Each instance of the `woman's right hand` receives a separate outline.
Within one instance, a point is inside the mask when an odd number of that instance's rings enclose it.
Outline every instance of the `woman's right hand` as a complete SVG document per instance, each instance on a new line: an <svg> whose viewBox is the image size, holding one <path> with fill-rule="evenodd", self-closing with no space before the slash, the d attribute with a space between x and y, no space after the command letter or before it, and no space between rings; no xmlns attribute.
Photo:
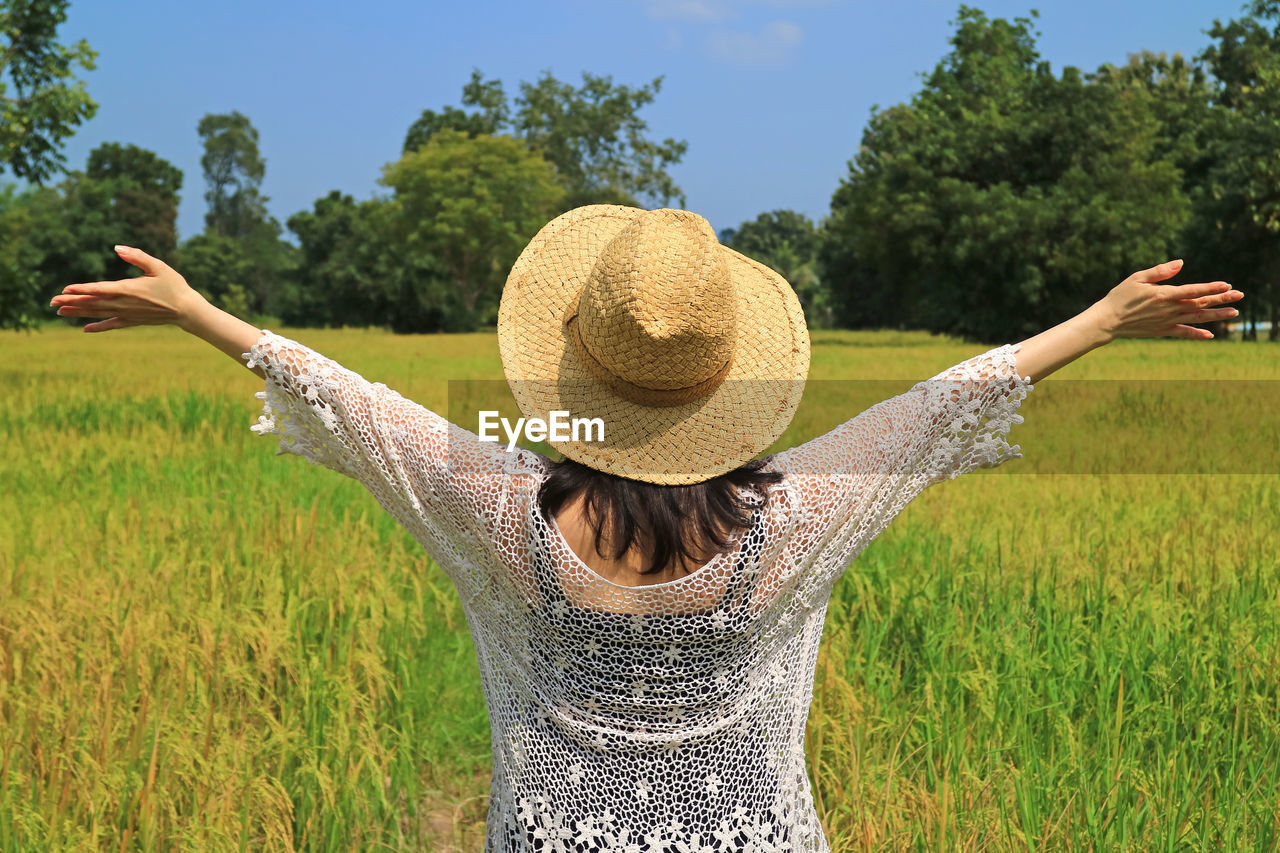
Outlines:
<svg viewBox="0 0 1280 853"><path fill-rule="evenodd" d="M1209 330L1195 327L1190 324L1227 320L1239 315L1233 307L1220 307L1239 300L1244 294L1223 281L1177 285L1165 285L1157 283L1175 276L1182 269L1182 260L1175 260L1133 274L1111 290L1105 297L1090 308L1111 338L1172 337L1191 339L1206 339L1214 337Z"/></svg>
<svg viewBox="0 0 1280 853"><path fill-rule="evenodd" d="M143 325L183 325L205 300L185 279L166 263L132 247L116 246L117 253L123 260L142 269L144 275L116 281L105 281L68 285L49 304L56 308L59 316L106 318L86 325L82 330L92 333Z"/></svg>

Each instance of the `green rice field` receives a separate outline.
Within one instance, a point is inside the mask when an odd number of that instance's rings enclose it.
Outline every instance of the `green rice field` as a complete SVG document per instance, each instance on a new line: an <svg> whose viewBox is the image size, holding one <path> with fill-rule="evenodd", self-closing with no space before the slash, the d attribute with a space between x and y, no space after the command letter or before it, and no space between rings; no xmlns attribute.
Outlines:
<svg viewBox="0 0 1280 853"><path fill-rule="evenodd" d="M261 380L206 344L173 328L144 327L93 335L53 322L39 332L0 335L0 851L479 851L489 788L489 731L473 647L451 582L360 484L276 450L277 439L254 434ZM846 571L831 599L807 741L817 806L833 850L1270 851L1280 849L1280 405L1280 345L1234 341L1119 340L1036 384L1011 435L1025 457L926 489ZM802 441L986 347L917 332L815 332L811 380L801 411L777 448ZM495 335L397 336L378 331L276 329L436 410L453 410L449 379L502 385Z"/></svg>

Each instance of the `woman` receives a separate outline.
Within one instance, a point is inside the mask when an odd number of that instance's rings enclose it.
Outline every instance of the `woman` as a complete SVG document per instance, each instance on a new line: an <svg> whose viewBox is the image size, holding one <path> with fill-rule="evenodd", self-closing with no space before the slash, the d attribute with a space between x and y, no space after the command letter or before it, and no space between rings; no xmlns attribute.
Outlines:
<svg viewBox="0 0 1280 853"><path fill-rule="evenodd" d="M142 324L174 323L246 364L265 381L264 413L252 430L280 435L280 448L357 479L420 541L456 584L472 629L491 720L494 757L486 850L826 851L805 772L803 737L827 601L842 571L908 502L932 484L1021 455L1005 438L1032 383L1116 337L1213 337L1192 325L1233 316L1241 293L1223 282L1160 286L1181 268L1178 260L1135 273L1079 315L1039 335L977 355L795 448L755 461L786 428L799 402L809 364L809 339L797 298L779 274L719 244L707 220L687 211L592 204L561 215L540 230L512 267L500 308L498 338L507 379L524 416L549 420L552 412L601 420L604 435L552 436L563 462L486 440L290 339L253 327L207 304L171 267L137 250L120 248L121 257L145 270L142 278L70 286L53 301L62 315L110 318L85 327L94 332Z"/></svg>

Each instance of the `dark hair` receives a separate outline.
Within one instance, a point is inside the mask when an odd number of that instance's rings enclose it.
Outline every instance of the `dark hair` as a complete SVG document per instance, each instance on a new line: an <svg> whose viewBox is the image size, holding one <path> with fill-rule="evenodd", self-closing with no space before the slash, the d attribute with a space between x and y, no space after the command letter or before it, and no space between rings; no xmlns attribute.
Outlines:
<svg viewBox="0 0 1280 853"><path fill-rule="evenodd" d="M754 507L737 492L742 486L756 492L767 502L767 485L781 481L783 473L761 471L767 460L753 460L726 474L692 485L658 485L604 473L567 458L553 463L539 494L539 506L548 522L564 505L582 494L587 524L592 528L596 552L618 560L633 546L651 545L652 555L642 574L656 573L673 560L697 562L707 553L724 551L732 534L748 524ZM606 539L612 553L605 553Z"/></svg>

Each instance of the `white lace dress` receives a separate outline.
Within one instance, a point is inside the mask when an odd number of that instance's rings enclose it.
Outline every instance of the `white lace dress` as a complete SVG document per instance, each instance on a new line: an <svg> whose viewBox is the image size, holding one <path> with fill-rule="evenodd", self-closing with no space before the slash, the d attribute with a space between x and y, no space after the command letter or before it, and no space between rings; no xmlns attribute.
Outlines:
<svg viewBox="0 0 1280 853"><path fill-rule="evenodd" d="M493 765L486 851L632 852L828 851L806 779L803 739L827 602L842 571L922 489L981 467L992 467L1022 454L1005 439L1032 384L1016 371L1016 344L993 348L868 409L821 437L773 456L766 467L785 474L730 550L690 575L637 588L613 583L586 566L536 508L547 459L533 452L492 443L292 340L265 330L245 358L267 374L257 432L279 434L279 448L358 480L406 527L456 584L472 632L491 722Z"/></svg>

